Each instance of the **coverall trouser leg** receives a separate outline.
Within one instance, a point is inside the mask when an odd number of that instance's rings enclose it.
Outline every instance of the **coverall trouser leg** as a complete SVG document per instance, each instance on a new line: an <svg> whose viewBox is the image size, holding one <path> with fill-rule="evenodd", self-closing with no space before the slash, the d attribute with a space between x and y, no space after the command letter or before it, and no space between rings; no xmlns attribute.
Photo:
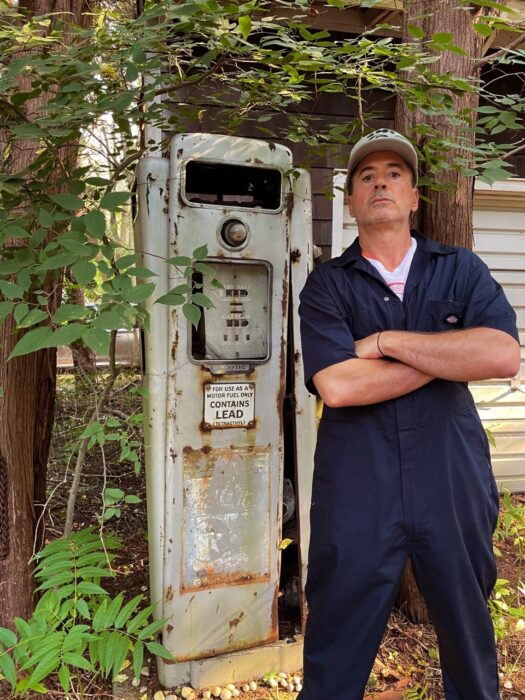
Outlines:
<svg viewBox="0 0 525 700"><path fill-rule="evenodd" d="M311 515L312 529L307 590L309 610L304 652L304 687L299 700L361 700L397 591L407 556L412 556L415 575L426 601L437 632L447 700L495 700L499 699L494 636L486 601L496 578L491 538L497 514L497 499L481 427L467 413L434 424L406 430L346 429L334 420L321 425L316 461Z"/></svg>

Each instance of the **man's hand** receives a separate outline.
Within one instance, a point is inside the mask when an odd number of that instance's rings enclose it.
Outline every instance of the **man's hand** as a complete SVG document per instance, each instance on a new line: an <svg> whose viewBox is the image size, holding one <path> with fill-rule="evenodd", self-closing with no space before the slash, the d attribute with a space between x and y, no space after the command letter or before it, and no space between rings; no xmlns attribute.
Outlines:
<svg viewBox="0 0 525 700"><path fill-rule="evenodd" d="M378 340L380 333L376 333L355 342L355 351L359 359L380 359L384 356L380 350L380 345Z"/></svg>

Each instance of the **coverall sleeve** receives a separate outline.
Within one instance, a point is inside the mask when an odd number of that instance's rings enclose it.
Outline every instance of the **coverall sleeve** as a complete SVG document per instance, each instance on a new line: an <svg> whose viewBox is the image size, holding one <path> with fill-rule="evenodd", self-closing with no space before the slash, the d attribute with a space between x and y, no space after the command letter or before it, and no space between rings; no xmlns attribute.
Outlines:
<svg viewBox="0 0 525 700"><path fill-rule="evenodd" d="M315 374L325 368L349 359L356 357L354 339L350 329L351 319L349 315L349 310L345 309L335 284L327 285L321 270L322 266L311 273L300 295L299 313L301 322L301 340L304 366L305 384L308 390L314 394L318 394L312 379Z"/></svg>
<svg viewBox="0 0 525 700"><path fill-rule="evenodd" d="M488 266L476 255L469 252L470 263L468 267L467 290L466 298L467 302L464 319L464 328L485 327L500 330L509 334L519 342L519 336L516 324L516 313L507 299L501 286L491 275Z"/></svg>

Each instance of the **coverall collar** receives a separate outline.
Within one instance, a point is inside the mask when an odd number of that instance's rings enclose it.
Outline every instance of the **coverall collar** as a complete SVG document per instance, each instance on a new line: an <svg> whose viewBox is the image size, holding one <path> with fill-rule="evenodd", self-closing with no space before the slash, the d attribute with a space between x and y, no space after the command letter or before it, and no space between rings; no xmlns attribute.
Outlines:
<svg viewBox="0 0 525 700"><path fill-rule="evenodd" d="M343 267L350 264L354 264L358 268L369 272L369 269L363 256L361 250L359 243L359 237L357 237L349 247L340 256L328 262L332 265L338 267ZM426 237L414 229L411 229L411 236L415 238L417 242L417 248L413 266L419 253L446 255L456 252L454 247L441 244Z"/></svg>
<svg viewBox="0 0 525 700"><path fill-rule="evenodd" d="M404 300L408 299L409 295L419 282L422 277L432 255L447 255L455 252L455 248L441 244L426 237L417 231L413 229L410 234L417 240L417 248L409 272L405 287ZM358 236L351 245L344 252L341 256L329 261L334 267L344 267L352 265L356 268L375 278L386 287L386 284L380 274L375 268L362 254Z"/></svg>

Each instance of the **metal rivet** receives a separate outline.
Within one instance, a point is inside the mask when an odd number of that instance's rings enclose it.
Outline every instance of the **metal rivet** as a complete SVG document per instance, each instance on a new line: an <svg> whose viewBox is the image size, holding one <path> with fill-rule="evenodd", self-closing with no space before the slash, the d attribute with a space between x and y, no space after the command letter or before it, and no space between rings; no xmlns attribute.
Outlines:
<svg viewBox="0 0 525 700"><path fill-rule="evenodd" d="M385 296L384 299L384 301L388 301L391 299L387 296Z"/></svg>

